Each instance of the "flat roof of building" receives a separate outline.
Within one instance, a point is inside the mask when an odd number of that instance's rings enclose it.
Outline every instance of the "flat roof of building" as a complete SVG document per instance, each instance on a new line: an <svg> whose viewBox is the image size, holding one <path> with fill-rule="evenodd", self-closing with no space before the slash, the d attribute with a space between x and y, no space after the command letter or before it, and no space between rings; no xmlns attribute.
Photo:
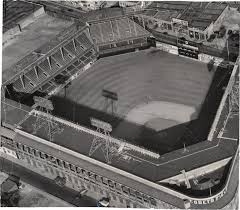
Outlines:
<svg viewBox="0 0 240 210"><path fill-rule="evenodd" d="M227 7L227 3L209 2L171 2L173 1L166 2L162 1L160 2L154 2L145 9L142 13L148 16L151 16L157 19L168 21L172 21L172 18L176 18L181 20L188 21L189 28L190 27L197 28L203 30L205 30L211 23L216 21L218 17L222 14L223 10Z"/></svg>
<svg viewBox="0 0 240 210"><path fill-rule="evenodd" d="M21 0L15 1L11 1L7 0L9 1L4 1L3 4L4 8L3 9L3 33L4 33L8 30L16 26L19 22L33 13L42 7L41 5L30 3L32 2L20 1Z"/></svg>
<svg viewBox="0 0 240 210"><path fill-rule="evenodd" d="M41 55L38 51L38 50L42 49L40 53L45 53L52 47L56 45L56 42L59 43L59 40L53 39L61 32L63 32L71 26L73 22L65 20L50 16L45 13L39 17L31 24L24 28L22 32L16 34L13 39L8 40L3 46L2 51L3 49L2 56L2 79L3 83L11 78L18 73L25 67L31 63L37 60ZM34 52L36 50L37 52Z"/></svg>

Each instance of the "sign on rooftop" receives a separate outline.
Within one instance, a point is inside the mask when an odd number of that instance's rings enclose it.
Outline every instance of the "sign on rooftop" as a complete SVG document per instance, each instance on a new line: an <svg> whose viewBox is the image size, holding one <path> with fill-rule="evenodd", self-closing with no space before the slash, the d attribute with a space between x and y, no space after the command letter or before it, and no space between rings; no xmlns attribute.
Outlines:
<svg viewBox="0 0 240 210"><path fill-rule="evenodd" d="M90 118L91 124L93 126L97 128L103 129L104 130L110 132L112 131L112 126L110 124L103 121L99 120L95 118Z"/></svg>

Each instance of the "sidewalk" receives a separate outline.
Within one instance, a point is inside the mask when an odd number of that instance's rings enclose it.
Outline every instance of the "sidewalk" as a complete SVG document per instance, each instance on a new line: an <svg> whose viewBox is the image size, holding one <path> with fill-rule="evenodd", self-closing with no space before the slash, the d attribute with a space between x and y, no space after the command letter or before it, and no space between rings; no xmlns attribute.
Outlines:
<svg viewBox="0 0 240 210"><path fill-rule="evenodd" d="M0 157L0 170L5 172L6 173L11 173L15 175L20 177L21 181L22 181L36 188L53 196L54 197L58 198L61 200L63 200L73 206L84 207L96 207L96 205L97 201L89 197L85 196L84 195L81 199L77 199L78 192L75 191L66 187L61 187L57 185L56 185L54 181L42 176L41 175L30 170L18 164L17 163L17 159L12 161L15 161L13 162L10 160L13 158L4 156L5 157Z"/></svg>

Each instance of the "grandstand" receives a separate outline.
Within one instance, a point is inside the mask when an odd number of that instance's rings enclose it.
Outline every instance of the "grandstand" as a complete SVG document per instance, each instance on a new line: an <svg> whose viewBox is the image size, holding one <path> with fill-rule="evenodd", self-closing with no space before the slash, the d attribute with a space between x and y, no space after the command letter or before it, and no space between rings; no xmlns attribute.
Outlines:
<svg viewBox="0 0 240 210"><path fill-rule="evenodd" d="M92 38L94 42L98 47L101 54L105 54L112 53L132 49L144 47L148 47L149 45L147 38L152 35L143 27L136 23L133 17L130 13L126 15L127 12L121 8L105 8L103 9L89 12L86 16L86 20L90 27L90 33Z"/></svg>
<svg viewBox="0 0 240 210"><path fill-rule="evenodd" d="M15 91L19 92L32 93L38 90L45 92L49 92L57 86L54 81L54 77L60 74L64 75L71 76L93 60L96 56L95 48L89 36L87 26L79 29L79 25L74 24L58 35L53 39L43 45L39 48L33 51L13 66L3 71L3 85L13 84L12 85ZM9 75L9 71L13 73L13 75Z"/></svg>
<svg viewBox="0 0 240 210"><path fill-rule="evenodd" d="M134 20L129 17L122 17L118 18L110 18L106 20L88 22L90 26L90 32L94 42L98 47L101 54L110 50L112 51L116 51L131 48L133 49L141 47L148 46L147 38L150 36L150 33L146 31L143 27L134 22Z"/></svg>

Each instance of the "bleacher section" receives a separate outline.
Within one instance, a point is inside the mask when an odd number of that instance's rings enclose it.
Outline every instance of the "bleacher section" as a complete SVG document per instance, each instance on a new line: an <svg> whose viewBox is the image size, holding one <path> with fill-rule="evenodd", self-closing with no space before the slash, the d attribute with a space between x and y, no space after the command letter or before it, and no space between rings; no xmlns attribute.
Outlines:
<svg viewBox="0 0 240 210"><path fill-rule="evenodd" d="M93 21L89 22L90 28L90 33L92 38L95 43L99 48L100 54L109 50L113 50L117 51L124 47L133 48L141 47L142 46L147 45L147 38L151 34L141 26L139 24L135 23L132 17L122 16L123 17L111 18L99 21Z"/></svg>
<svg viewBox="0 0 240 210"><path fill-rule="evenodd" d="M86 25L84 28L78 29L78 25L74 25L74 27L71 27L63 33L55 38L45 45L28 55L29 59L25 60L25 58L18 63L13 67L17 73L14 77L5 82L4 86L5 85L12 83L14 89L19 92L32 93L38 90L45 92L48 92L54 89L57 85L55 82L54 77L60 74L69 77L73 75L77 72L83 67L89 63L97 57L97 52L88 32L88 28ZM65 36L65 39L61 38Z"/></svg>

